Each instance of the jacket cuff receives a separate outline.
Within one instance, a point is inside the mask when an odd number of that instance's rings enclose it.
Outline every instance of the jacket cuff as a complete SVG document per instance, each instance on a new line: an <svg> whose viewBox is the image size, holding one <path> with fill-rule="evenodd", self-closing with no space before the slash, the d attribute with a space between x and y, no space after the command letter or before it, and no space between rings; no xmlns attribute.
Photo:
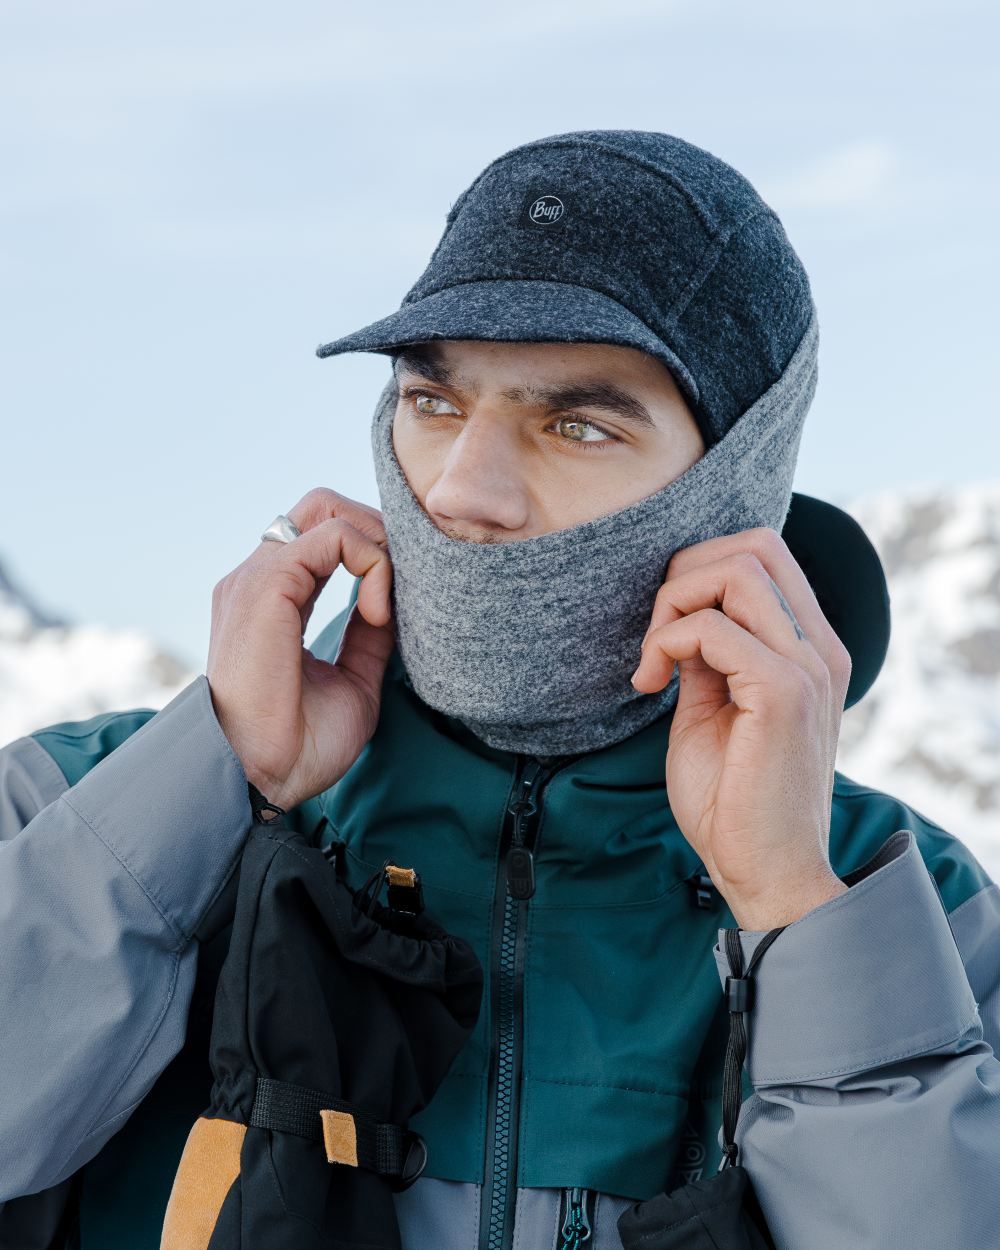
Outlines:
<svg viewBox="0 0 1000 1250"><path fill-rule="evenodd" d="M763 955L753 974L754 997L748 1025L747 1071L753 1086L798 1083L864 1071L913 1055L931 1052L965 1034L978 1020L978 1009L944 906L911 830L898 830L866 864L841 879L850 888L787 926ZM722 986L730 971L725 949L725 930L721 930L714 954ZM764 931L739 931L745 967Z"/></svg>
<svg viewBox="0 0 1000 1250"><path fill-rule="evenodd" d="M137 883L181 941L191 938L199 921L232 872L252 821L247 777L217 719L206 674L201 674L61 796L104 844Z"/></svg>

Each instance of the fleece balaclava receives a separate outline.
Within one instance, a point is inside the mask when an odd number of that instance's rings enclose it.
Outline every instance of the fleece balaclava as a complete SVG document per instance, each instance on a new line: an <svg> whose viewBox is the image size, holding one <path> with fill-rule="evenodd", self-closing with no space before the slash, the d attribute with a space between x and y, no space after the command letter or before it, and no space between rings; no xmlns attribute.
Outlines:
<svg viewBox="0 0 1000 1250"><path fill-rule="evenodd" d="M670 135L633 131L595 131L556 136L517 148L494 161L456 201L427 270L392 316L318 349L321 356L360 349L391 354L404 344L440 339L613 342L649 351L670 368L707 442L704 455L671 483L634 504L568 528L498 544L448 538L420 506L395 455L391 430L398 392L392 379L378 400L371 431L380 500L394 572L394 616L399 653L413 689L429 705L458 719L491 747L546 756L608 747L643 728L676 705L678 677L656 694L638 693L631 684L657 592L675 551L708 538L766 525L780 531L788 511L802 426L816 387L818 325L806 275L778 220L743 176L714 156Z"/></svg>
<svg viewBox="0 0 1000 1250"><path fill-rule="evenodd" d="M678 675L661 691L645 695L630 685L657 592L674 551L711 537L762 525L780 529L789 505L799 427L813 393L816 375L816 328L813 322L784 374L713 447L679 477L655 493L616 512L571 527L520 540L485 544L449 538L433 523L410 489L392 446L396 388L390 381L380 398L372 428L376 473L394 577L395 626L401 658L416 691L426 703L461 720L491 747L537 754L556 754L592 750L624 739L675 705Z"/></svg>

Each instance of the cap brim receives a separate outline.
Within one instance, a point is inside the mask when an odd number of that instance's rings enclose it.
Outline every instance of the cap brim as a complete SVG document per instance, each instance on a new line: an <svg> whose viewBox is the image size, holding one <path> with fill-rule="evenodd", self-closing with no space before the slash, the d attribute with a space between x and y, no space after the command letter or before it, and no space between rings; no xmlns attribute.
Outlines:
<svg viewBox="0 0 1000 1250"><path fill-rule="evenodd" d="M856 704L873 685L883 665L887 653L891 631L890 598L883 564L874 546L858 522L849 513L826 501L795 492L781 533L791 553L802 568L827 619L852 658L852 671L844 710Z"/></svg>
<svg viewBox="0 0 1000 1250"><path fill-rule="evenodd" d="M687 399L697 405L699 398L697 383L682 360L645 323L612 298L587 288L559 282L510 280L468 282L442 290L400 308L397 312L343 337L321 345L315 350L318 357L361 351L388 353L410 343L447 339L516 342L597 342L637 348L659 359L667 366Z"/></svg>

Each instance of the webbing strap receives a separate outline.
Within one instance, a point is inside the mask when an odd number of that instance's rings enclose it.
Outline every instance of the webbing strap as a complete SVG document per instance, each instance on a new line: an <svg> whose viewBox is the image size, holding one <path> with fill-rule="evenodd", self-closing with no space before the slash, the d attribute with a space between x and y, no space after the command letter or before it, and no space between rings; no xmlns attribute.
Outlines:
<svg viewBox="0 0 1000 1250"><path fill-rule="evenodd" d="M401 1176L409 1152L411 1135L397 1125L380 1121L352 1104L318 1090L258 1076L250 1122L251 1126L289 1133L323 1143L330 1140L324 1133L324 1122L321 1112L325 1110L342 1113L336 1119L341 1127L336 1136L343 1141L344 1115L353 1120L356 1137L356 1165L384 1175ZM346 1155L334 1161L351 1162Z"/></svg>

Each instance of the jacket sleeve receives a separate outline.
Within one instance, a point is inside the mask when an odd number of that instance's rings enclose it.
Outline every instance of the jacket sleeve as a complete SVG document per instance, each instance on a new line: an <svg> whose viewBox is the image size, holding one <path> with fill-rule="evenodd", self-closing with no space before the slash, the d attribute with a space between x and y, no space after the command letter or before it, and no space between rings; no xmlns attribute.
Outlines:
<svg viewBox="0 0 1000 1250"><path fill-rule="evenodd" d="M1000 1228L1000 1062L993 1052L1000 1038L1000 890L990 880L949 914L911 831L899 829L867 864L843 879L851 888L788 926L765 952L756 970L746 1069L754 1091L742 1106L735 1138L779 1250L934 1250L994 1245ZM721 981L730 973L722 930L714 953ZM745 962L764 933L740 931Z"/></svg>
<svg viewBox="0 0 1000 1250"><path fill-rule="evenodd" d="M34 736L17 739L0 751L0 1061L0 1201L42 1190L66 1178L94 1155L124 1122L183 1043L197 960L197 931L231 879L252 818L245 773L216 719L207 677L203 673L72 784Z"/></svg>

